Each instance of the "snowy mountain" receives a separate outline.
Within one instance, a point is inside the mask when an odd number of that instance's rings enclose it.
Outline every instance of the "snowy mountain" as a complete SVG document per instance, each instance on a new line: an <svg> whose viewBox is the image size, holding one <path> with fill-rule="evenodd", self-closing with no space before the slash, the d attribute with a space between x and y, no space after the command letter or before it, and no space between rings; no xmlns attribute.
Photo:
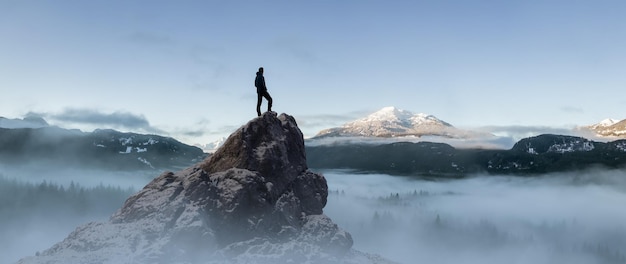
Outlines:
<svg viewBox="0 0 626 264"><path fill-rule="evenodd" d="M328 189L324 176L308 170L302 134L292 116L268 112L238 129L216 153L200 163L178 172L165 172L128 199L122 207L107 222L87 224L78 228L65 239L38 255L20 260L19 264L38 263L232 263L335 263L357 264L391 263L378 256L365 253L352 249L353 240L350 234L336 225L322 210L327 203Z"/></svg>
<svg viewBox="0 0 626 264"><path fill-rule="evenodd" d="M607 137L626 138L626 119L620 121L615 119L606 119L598 123L593 125L582 127L591 131L597 135L603 137Z"/></svg>
<svg viewBox="0 0 626 264"><path fill-rule="evenodd" d="M333 137L396 137L413 136L417 137L426 136L438 136L450 138L468 138L480 133L455 128L450 124L439 119L432 115L424 114L423 113L415 114L411 112L393 107L386 107L365 117L345 124L340 127L332 128L320 131L314 138Z"/></svg>
<svg viewBox="0 0 626 264"><path fill-rule="evenodd" d="M43 118L39 117L26 117L22 119L9 119L4 117L0 117L0 128L6 128L10 129L21 128L37 128L48 127L49 125Z"/></svg>

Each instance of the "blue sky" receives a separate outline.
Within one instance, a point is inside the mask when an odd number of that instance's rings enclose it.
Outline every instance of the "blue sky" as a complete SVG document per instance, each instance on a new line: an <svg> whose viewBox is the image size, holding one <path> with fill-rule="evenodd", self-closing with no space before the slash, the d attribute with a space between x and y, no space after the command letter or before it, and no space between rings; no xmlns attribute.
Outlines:
<svg viewBox="0 0 626 264"><path fill-rule="evenodd" d="M24 1L0 0L0 116L19 119L30 113L44 116L50 123L89 131L96 127L171 135L187 143L206 143L228 134L255 116L256 93L253 82L257 68L263 65L269 91L274 99L274 111L294 115L306 137L322 129L336 126L387 106L434 115L458 127L511 126L564 127L596 123L605 118L626 119L626 1L231 1Z"/></svg>

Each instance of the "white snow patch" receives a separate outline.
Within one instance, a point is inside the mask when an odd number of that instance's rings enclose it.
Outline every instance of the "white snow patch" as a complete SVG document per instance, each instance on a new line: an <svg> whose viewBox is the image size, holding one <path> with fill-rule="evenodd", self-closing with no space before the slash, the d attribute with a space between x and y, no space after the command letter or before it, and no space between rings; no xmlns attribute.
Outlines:
<svg viewBox="0 0 626 264"><path fill-rule="evenodd" d="M151 167L152 168L154 168L150 162L147 159L139 157L137 159L141 162Z"/></svg>
<svg viewBox="0 0 626 264"><path fill-rule="evenodd" d="M123 154L128 154L132 152L132 148L131 146L127 146L126 151L121 151L118 153Z"/></svg>
<svg viewBox="0 0 626 264"><path fill-rule="evenodd" d="M130 138L120 138L118 139L120 143L124 146L129 144L133 144L132 137L128 137Z"/></svg>
<svg viewBox="0 0 626 264"><path fill-rule="evenodd" d="M565 153L569 152L582 151L590 151L594 149L595 148L591 141L586 141L582 142L579 140L572 142L567 142L559 144L555 144L551 146L548 150L548 152Z"/></svg>
<svg viewBox="0 0 626 264"><path fill-rule="evenodd" d="M621 151L624 152L626 152L626 142L621 142L617 144L616 143L616 148Z"/></svg>
<svg viewBox="0 0 626 264"><path fill-rule="evenodd" d="M148 141L143 143L143 145L153 145L159 142L158 140L154 140L153 138L149 138L149 140Z"/></svg>

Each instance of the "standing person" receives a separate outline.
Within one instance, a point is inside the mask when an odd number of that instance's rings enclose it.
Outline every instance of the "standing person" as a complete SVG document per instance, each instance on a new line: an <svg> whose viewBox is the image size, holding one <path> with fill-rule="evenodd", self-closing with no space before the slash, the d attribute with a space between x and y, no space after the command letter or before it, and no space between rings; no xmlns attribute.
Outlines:
<svg viewBox="0 0 626 264"><path fill-rule="evenodd" d="M257 89L257 106L256 108L258 116L261 116L261 112L260 109L262 102L262 97L266 98L268 102L268 110L266 111L271 111L272 103L272 98L269 93L268 93L263 74L264 70L261 66L256 74L255 83L255 85Z"/></svg>

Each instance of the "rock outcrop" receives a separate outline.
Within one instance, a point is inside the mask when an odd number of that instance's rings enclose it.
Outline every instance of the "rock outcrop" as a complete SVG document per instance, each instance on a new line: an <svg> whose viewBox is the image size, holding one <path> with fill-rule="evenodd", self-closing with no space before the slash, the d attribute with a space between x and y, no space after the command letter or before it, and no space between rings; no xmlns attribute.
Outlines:
<svg viewBox="0 0 626 264"><path fill-rule="evenodd" d="M379 263L385 260L351 249L352 239L349 233L339 228L322 210L327 201L328 189L325 178L321 175L308 170L302 133L298 128L295 119L288 115L269 112L243 126L230 136L222 147L204 161L182 171L163 173L126 201L122 208L112 216L109 222L88 224L78 228L64 240L36 257L24 258L20 263Z"/></svg>

